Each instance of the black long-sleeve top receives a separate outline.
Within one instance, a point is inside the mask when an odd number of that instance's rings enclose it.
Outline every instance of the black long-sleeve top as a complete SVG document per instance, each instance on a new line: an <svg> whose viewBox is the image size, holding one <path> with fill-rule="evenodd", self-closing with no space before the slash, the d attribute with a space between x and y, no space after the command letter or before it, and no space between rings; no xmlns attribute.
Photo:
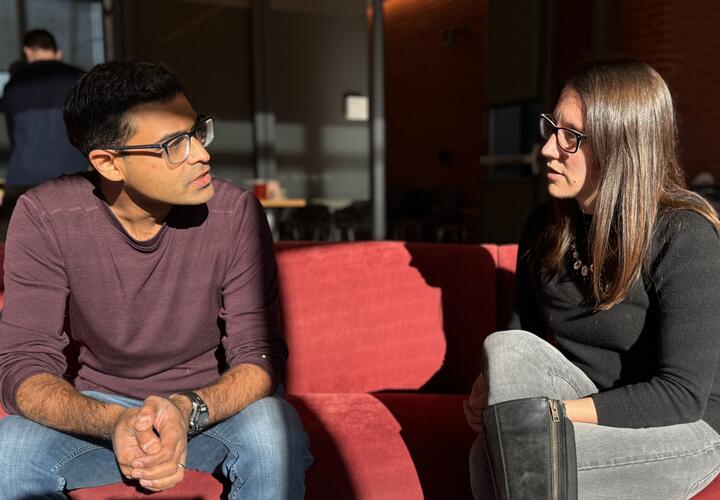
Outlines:
<svg viewBox="0 0 720 500"><path fill-rule="evenodd" d="M720 378L718 374L718 357L720 353L720 238L713 225L702 216L689 210L663 210L659 215L652 244L641 279L636 282L625 300L606 311L596 311L588 299L590 283L572 269L573 260L569 255L564 270L552 277L543 277L532 263L538 261L534 243L553 222L552 205L547 203L531 214L526 223L520 243L517 267L517 304L512 326L530 331L550 340L573 363L586 373L600 391L592 396L600 425L634 428L671 425L703 419L720 433ZM583 240L592 218L578 213L578 240L582 261L588 264L587 245Z"/></svg>

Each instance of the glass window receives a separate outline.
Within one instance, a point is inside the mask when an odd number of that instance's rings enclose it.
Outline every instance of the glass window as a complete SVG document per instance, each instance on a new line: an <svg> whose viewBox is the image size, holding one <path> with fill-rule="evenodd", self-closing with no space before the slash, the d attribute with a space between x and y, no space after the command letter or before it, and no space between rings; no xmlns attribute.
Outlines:
<svg viewBox="0 0 720 500"><path fill-rule="evenodd" d="M364 98L369 95L369 71L367 2L363 0L325 0L319 1L271 0L269 54L269 83L270 99L275 116L277 176L290 194L301 197L366 200L370 197L370 178L369 173L370 151L369 121L351 120L346 116L346 96L352 95Z"/></svg>
<svg viewBox="0 0 720 500"><path fill-rule="evenodd" d="M65 62L79 67L86 70L104 60L102 20L102 6L99 1L67 0L25 0L25 8L26 24L28 29L44 28L48 30L55 36L58 46L63 52Z"/></svg>
<svg viewBox="0 0 720 500"><path fill-rule="evenodd" d="M5 84L9 78L11 65L19 60L20 54L20 42L19 27L17 9L17 0L0 0L0 96L2 94Z"/></svg>

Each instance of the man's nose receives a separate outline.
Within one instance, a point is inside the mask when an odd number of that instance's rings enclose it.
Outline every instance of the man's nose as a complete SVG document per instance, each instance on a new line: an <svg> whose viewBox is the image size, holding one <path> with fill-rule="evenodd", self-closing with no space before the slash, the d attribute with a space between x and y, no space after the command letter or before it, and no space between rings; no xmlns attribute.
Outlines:
<svg viewBox="0 0 720 500"><path fill-rule="evenodd" d="M194 164L199 162L204 163L208 163L210 159L210 155L206 148L202 144L197 138L193 137L191 140L191 144L190 153L188 159L188 163Z"/></svg>

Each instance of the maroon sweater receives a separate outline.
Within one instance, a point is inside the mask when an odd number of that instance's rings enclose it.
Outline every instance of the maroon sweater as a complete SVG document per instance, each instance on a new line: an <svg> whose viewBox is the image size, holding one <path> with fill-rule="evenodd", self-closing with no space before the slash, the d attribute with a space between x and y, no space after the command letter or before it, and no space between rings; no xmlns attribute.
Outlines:
<svg viewBox="0 0 720 500"><path fill-rule="evenodd" d="M275 386L288 351L279 331L277 272L270 233L262 207L253 196L230 183L214 180L216 194L206 205L173 207L158 235L147 241L135 241L122 227L100 195L96 174L80 174L52 180L22 195L13 214L6 244L5 271L5 307L0 320L0 395L7 413L17 413L16 390L24 380L37 373L65 374L67 367L63 350L69 342L63 326L67 312L72 338L80 344L79 369L74 385L80 390L95 390L142 399L151 394L165 395L204 386L214 382L225 367L249 362L260 366L270 373Z"/></svg>

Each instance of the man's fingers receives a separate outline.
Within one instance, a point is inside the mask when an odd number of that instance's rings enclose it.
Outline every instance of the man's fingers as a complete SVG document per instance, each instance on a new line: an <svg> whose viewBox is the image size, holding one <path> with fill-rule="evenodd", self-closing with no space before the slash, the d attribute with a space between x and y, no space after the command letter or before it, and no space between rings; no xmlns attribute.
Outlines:
<svg viewBox="0 0 720 500"><path fill-rule="evenodd" d="M132 474L132 470L133 470L131 466L123 464L118 464L121 472L124 477L128 479L133 479Z"/></svg>
<svg viewBox="0 0 720 500"><path fill-rule="evenodd" d="M162 448L161 443L159 439L152 430L140 432L136 432L136 438L138 446L145 454L150 455L158 453Z"/></svg>
<svg viewBox="0 0 720 500"><path fill-rule="evenodd" d="M151 421L148 417L141 423L139 417L134 428L135 437L138 446L144 453L149 454L157 453L161 448L160 440L153 429L153 425L146 426L146 423Z"/></svg>
<svg viewBox="0 0 720 500"><path fill-rule="evenodd" d="M135 479L153 480L157 480L174 476L178 471L178 461L174 460L166 461L155 466L151 467L147 467L140 469L133 469L132 474Z"/></svg>
<svg viewBox="0 0 720 500"><path fill-rule="evenodd" d="M160 465L170 463L174 461L174 456L176 455L175 448L164 447L160 445L159 451L151 455L139 457L131 463L132 467L135 469L140 469L144 470L159 466Z"/></svg>
<svg viewBox="0 0 720 500"><path fill-rule="evenodd" d="M157 478L145 478L140 480L140 485L152 491L161 491L175 486L182 481L184 477L185 469L176 462L174 465L173 473L169 475ZM178 462L181 463L185 462Z"/></svg>
<svg viewBox="0 0 720 500"><path fill-rule="evenodd" d="M154 451L145 456L139 457L131 463L134 468L148 469L166 463L177 463L176 457L180 456L186 448L187 444L184 435L179 435L168 430L162 430L159 438L153 434L154 442Z"/></svg>
<svg viewBox="0 0 720 500"><path fill-rule="evenodd" d="M160 442L164 446L174 448L182 441L186 441L187 437L180 425L167 424L158 429Z"/></svg>
<svg viewBox="0 0 720 500"><path fill-rule="evenodd" d="M139 409L136 417L134 426L136 431L145 431L151 429L155 423L156 417L156 413L154 409L146 405Z"/></svg>
<svg viewBox="0 0 720 500"><path fill-rule="evenodd" d="M139 448L146 454L151 454L160 450L160 443L158 438L153 429L157 418L156 411L151 407L145 405L138 410L132 425L133 432Z"/></svg>
<svg viewBox="0 0 720 500"><path fill-rule="evenodd" d="M163 448L169 450L178 451L185 448L186 444L186 430L181 419L180 413L172 403L166 400L150 396L145 403L145 407L152 408L154 432L158 444ZM144 462L146 467L149 463L156 464L161 462L154 458Z"/></svg>

